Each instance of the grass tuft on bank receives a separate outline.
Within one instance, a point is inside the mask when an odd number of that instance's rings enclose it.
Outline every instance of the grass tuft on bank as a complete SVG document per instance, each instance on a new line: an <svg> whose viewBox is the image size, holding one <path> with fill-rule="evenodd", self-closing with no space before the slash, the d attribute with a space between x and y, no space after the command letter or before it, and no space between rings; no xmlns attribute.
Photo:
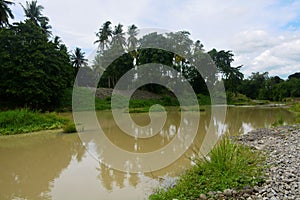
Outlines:
<svg viewBox="0 0 300 200"><path fill-rule="evenodd" d="M289 110L295 114L296 120L295 118L295 123L300 123L300 103L298 103L294 104L293 106L291 106Z"/></svg>
<svg viewBox="0 0 300 200"><path fill-rule="evenodd" d="M199 158L195 161L196 164L180 176L175 187L167 189L161 188L149 197L150 200L161 200L178 199L183 200L198 199L200 194L208 194L209 191L222 191L229 188L241 189L245 186L254 186L263 182L263 169L262 164L265 158L258 152L253 150L246 146L232 142L228 139L225 139L218 143L209 154L207 158Z"/></svg>
<svg viewBox="0 0 300 200"><path fill-rule="evenodd" d="M66 124L69 120L58 116L54 113L41 113L37 111L32 111L28 109L17 109L15 110L11 110L0 112L0 135L10 135L37 131L44 130L50 130L55 129L62 128L64 124Z"/></svg>

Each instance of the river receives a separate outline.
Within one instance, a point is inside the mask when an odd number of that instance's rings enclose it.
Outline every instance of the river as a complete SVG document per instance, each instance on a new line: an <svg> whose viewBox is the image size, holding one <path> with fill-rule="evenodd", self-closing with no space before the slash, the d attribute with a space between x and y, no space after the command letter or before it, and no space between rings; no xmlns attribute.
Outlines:
<svg viewBox="0 0 300 200"><path fill-rule="evenodd" d="M58 130L12 136L0 136L0 200L21 199L55 199L59 200L70 199L74 200L89 199L123 199L138 200L145 199L159 183L158 177L176 176L193 163L189 158L194 155L205 140L205 134L211 121L217 132L221 130L231 135L242 134L257 128L269 127L281 117L285 123L293 122L293 115L283 108L251 107L228 107L225 121L219 121L218 116L211 117L209 110L201 112L198 131L192 143L183 155L167 166L161 169L144 173L129 173L119 169L115 169L106 162L99 162L90 150L91 148L100 155L110 156L115 160L122 160L121 156L110 151L105 154L93 138L84 141L84 146L78 134L63 134ZM114 122L111 112L105 111L98 111L97 116L101 126L107 138L111 143L127 152L142 153L154 151L170 144L176 137L180 121L180 113L176 111L168 112L166 122L159 134L150 137L138 139L122 132ZM140 113L130 115L134 121L141 126L147 125L150 120L148 113ZM151 162L166 164L168 154L155 157ZM71 117L71 112L61 114ZM188 121L186 123L193 123Z"/></svg>

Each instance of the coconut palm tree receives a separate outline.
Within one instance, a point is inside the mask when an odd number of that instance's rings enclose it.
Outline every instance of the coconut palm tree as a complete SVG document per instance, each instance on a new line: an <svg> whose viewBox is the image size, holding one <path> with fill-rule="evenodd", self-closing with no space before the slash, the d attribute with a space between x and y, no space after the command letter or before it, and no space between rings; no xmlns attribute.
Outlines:
<svg viewBox="0 0 300 200"><path fill-rule="evenodd" d="M59 50L59 46L60 46L62 41L60 37L59 36L55 36L53 40L53 42L56 46Z"/></svg>
<svg viewBox="0 0 300 200"><path fill-rule="evenodd" d="M59 36L55 36L53 40L53 44L55 45L58 50L67 52L68 51L66 45L62 43L62 41L60 37Z"/></svg>
<svg viewBox="0 0 300 200"><path fill-rule="evenodd" d="M123 25L122 25L119 23L115 28L113 32L112 43L112 45L116 45L116 46L121 48L122 50L123 48L126 44L126 40L124 36L126 34L123 31Z"/></svg>
<svg viewBox="0 0 300 200"><path fill-rule="evenodd" d="M36 0L30 2L26 1L26 7L25 7L21 4L22 7L24 11L26 17L30 20L35 24L41 27L47 27L47 29L49 28L48 24L49 20L47 17L43 16L42 12L44 8L42 5L38 5Z"/></svg>
<svg viewBox="0 0 300 200"><path fill-rule="evenodd" d="M9 18L14 19L14 17L10 8L9 9L9 5L15 4L13 2L5 0L0 0L0 27L3 27L9 25L9 21L8 20Z"/></svg>
<svg viewBox="0 0 300 200"><path fill-rule="evenodd" d="M43 33L47 35L49 38L52 34L52 33L50 29L52 28L50 24L49 26L48 20L47 20L44 18L43 18L40 23L40 27L42 28Z"/></svg>
<svg viewBox="0 0 300 200"><path fill-rule="evenodd" d="M72 65L75 67L75 74L76 76L78 72L80 68L80 67L88 65L87 64L88 59L86 59L84 55L85 53L81 51L81 49L77 47L76 48L70 58L71 60Z"/></svg>
<svg viewBox="0 0 300 200"><path fill-rule="evenodd" d="M137 37L135 36L137 36L139 32L138 27L133 24L134 25L129 26L128 29L127 34L129 35L127 43L128 49L130 51L134 50L135 49L136 49L138 41Z"/></svg>
<svg viewBox="0 0 300 200"><path fill-rule="evenodd" d="M104 47L108 48L109 37L113 36L112 35L112 31L111 26L110 28L111 23L110 21L106 21L99 30L99 32L95 34L98 38L99 39L94 42L95 43L99 43L99 50L103 51L106 48Z"/></svg>

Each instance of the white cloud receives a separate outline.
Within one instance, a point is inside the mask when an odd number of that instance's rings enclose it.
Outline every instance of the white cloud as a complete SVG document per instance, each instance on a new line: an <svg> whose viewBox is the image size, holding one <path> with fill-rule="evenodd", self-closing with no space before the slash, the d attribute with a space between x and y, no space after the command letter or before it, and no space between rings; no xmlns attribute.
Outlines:
<svg viewBox="0 0 300 200"><path fill-rule="evenodd" d="M120 22L126 30L128 25L135 24L140 28L162 28L176 31L181 30L189 30L193 39L198 39L204 44L206 51L213 48L231 50L236 56L234 65L244 64L243 72L248 76L251 72L258 71L262 72L268 69L272 73L280 72L284 77L288 73L296 71L300 69L297 63L299 60L299 41L300 33L297 32L299 24L293 22L300 19L300 1L270 0L255 0L251 1L229 0L225 2L220 0L213 0L209 1L201 0L166 0L162 1L156 0L125 1L113 0L88 0L84 1L74 0L65 0L61 1L57 0L39 0L38 2L45 7L44 14L50 18L50 24L52 25L54 34L61 36L64 42L72 49L77 46L87 50L94 48L95 34L105 21L110 20L115 25ZM18 2L25 4L25 0L18 0L13 8L16 18L22 19L22 10L18 4ZM280 70L283 68L287 70Z"/></svg>
<svg viewBox="0 0 300 200"><path fill-rule="evenodd" d="M286 32L285 35L273 35L265 31L257 30L255 31L246 31L239 34L237 36L235 47L236 54L238 55L235 64L243 64L246 66L242 70L245 74L249 75L253 72L263 72L268 71L271 76L279 75L283 78L285 78L289 75L297 71L300 71L300 34L296 33Z"/></svg>

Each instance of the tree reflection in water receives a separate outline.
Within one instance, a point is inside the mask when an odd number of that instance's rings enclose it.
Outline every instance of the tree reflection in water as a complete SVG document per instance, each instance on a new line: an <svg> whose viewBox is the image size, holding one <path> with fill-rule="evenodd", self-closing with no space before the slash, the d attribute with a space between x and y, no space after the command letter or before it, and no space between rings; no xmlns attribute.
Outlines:
<svg viewBox="0 0 300 200"><path fill-rule="evenodd" d="M38 134L6 137L1 138L0 143L0 158L1 162L0 189L0 199L12 199L17 197L24 199L51 199L50 191L52 186L52 181L60 175L63 169L67 167L74 156L79 162L85 152L77 135L61 135L48 131L47 132Z"/></svg>

